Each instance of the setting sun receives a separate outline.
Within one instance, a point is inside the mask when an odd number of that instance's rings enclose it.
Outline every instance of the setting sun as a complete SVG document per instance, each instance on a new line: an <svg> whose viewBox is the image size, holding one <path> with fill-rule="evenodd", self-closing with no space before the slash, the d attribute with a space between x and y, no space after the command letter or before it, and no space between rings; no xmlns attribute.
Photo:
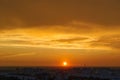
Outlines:
<svg viewBox="0 0 120 80"><path fill-rule="evenodd" d="M67 66L68 65L66 61L64 61L63 64L63 66Z"/></svg>

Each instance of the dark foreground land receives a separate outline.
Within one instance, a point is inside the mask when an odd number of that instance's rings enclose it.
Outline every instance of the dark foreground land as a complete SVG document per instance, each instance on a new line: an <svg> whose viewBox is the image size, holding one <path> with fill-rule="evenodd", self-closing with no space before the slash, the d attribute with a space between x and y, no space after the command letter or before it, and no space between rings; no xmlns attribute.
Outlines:
<svg viewBox="0 0 120 80"><path fill-rule="evenodd" d="M74 68L76 67L1 67L0 70L0 80L120 80L120 68L94 68L96 67L92 68L88 68L84 67L85 68L79 67Z"/></svg>

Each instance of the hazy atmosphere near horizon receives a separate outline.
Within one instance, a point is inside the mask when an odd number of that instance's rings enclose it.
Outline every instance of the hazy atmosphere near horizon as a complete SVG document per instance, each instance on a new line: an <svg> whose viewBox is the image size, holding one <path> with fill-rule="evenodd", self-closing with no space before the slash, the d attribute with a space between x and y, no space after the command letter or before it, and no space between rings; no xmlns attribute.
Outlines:
<svg viewBox="0 0 120 80"><path fill-rule="evenodd" d="M67 66L115 66L120 67L120 0L0 0L0 66L63 66L63 62L65 62L69 65Z"/></svg>

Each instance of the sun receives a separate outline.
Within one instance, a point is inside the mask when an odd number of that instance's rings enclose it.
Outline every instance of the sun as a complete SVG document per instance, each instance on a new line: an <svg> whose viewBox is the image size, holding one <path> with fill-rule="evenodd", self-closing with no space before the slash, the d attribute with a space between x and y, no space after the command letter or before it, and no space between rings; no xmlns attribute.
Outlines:
<svg viewBox="0 0 120 80"><path fill-rule="evenodd" d="M67 66L68 64L65 60L63 63L63 66Z"/></svg>

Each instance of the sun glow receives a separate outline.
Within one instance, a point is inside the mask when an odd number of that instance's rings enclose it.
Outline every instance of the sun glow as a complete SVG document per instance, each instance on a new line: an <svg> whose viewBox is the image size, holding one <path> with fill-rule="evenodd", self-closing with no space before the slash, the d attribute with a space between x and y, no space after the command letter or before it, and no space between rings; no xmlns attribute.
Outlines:
<svg viewBox="0 0 120 80"><path fill-rule="evenodd" d="M67 66L68 65L66 61L64 61L63 64L63 66Z"/></svg>

